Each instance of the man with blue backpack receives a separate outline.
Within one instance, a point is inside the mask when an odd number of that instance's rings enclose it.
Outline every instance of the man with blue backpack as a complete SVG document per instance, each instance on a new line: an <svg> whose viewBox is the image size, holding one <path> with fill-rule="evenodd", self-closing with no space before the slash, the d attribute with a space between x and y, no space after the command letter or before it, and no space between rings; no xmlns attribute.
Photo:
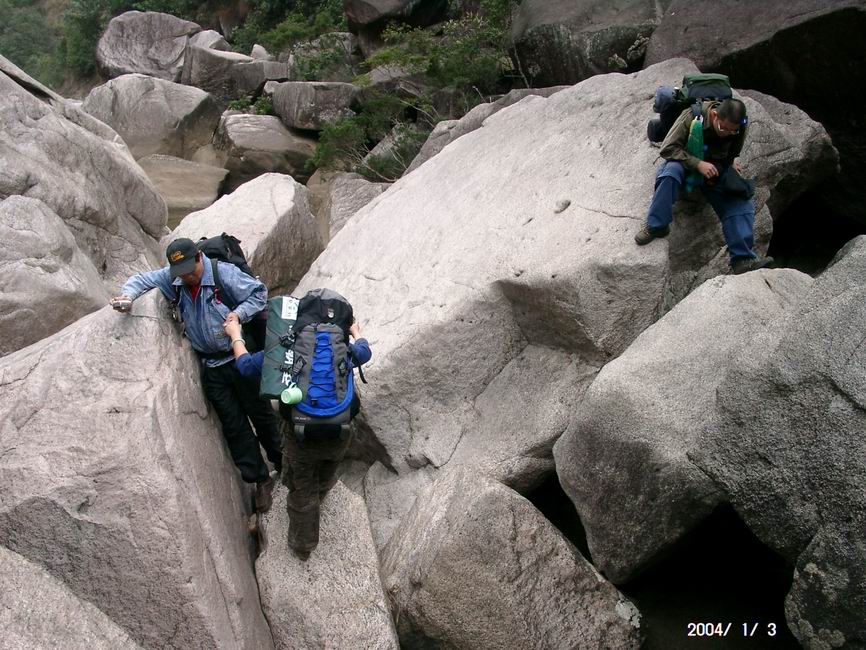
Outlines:
<svg viewBox="0 0 866 650"><path fill-rule="evenodd" d="M232 343L223 330L223 323L230 322L240 325L254 319L266 305L267 289L260 281L231 263L209 258L192 239L180 238L170 243L166 250L169 265L158 270L137 274L129 278L122 288L121 295L111 299L110 305L118 311L128 312L134 300L153 288L158 288L170 303L175 303L185 334L201 361L204 392L218 415L229 451L245 482L256 485L255 499L256 509L262 513L270 508L273 482L260 451L260 444L277 471L281 471L282 461L281 443L277 420L268 402L259 396L258 383L240 375L233 362Z"/></svg>
<svg viewBox="0 0 866 650"><path fill-rule="evenodd" d="M282 421L284 464L283 480L288 488L287 511L289 519L288 544L299 558L306 560L318 543L320 502L336 482L338 468L353 440L349 423L360 410L360 398L354 387L353 369L369 361L372 355L367 339L360 338L360 328L347 301L337 293L326 289L310 291L300 302L290 298L274 298L268 322L268 344L265 350L249 354L236 321L226 321L224 328L231 340L238 372L243 376L259 380L266 374L287 377L284 383L277 382L279 393L269 391L262 379L262 393L275 397ZM284 305L292 304L292 316L279 318ZM278 325L285 325L288 329L278 330ZM279 359L276 367L271 359Z"/></svg>
<svg viewBox="0 0 866 650"><path fill-rule="evenodd" d="M657 108L663 117L648 123L648 136L653 143L663 138L659 155L665 162L657 169L654 195L649 208L646 222L634 238L639 247L668 235L673 217L673 206L683 190L690 192L697 186L718 215L728 250L731 270L735 275L771 265L773 258L758 256L753 249L753 233L755 209L752 199L754 185L740 176L741 168L738 160L748 132L748 122L745 103L732 97L729 83L725 75L695 75L684 78L683 89L689 92L685 99L685 105L672 100L670 108ZM681 111L672 124L666 114L673 111ZM721 99L700 100L711 93L711 97L725 97ZM660 88L655 101L658 105L660 91L673 89Z"/></svg>

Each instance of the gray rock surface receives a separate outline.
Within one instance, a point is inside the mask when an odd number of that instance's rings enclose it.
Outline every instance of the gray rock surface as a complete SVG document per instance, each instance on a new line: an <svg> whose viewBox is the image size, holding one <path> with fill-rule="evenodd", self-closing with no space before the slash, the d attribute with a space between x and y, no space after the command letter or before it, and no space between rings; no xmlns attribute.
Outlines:
<svg viewBox="0 0 866 650"><path fill-rule="evenodd" d="M286 487L280 485L274 490L274 505L264 519L268 539L266 548L256 561L256 572L261 594L262 607L269 623L276 647L283 649L329 648L351 650L359 648L398 649L399 645L380 576L378 556L371 537L367 514L363 499L338 482L322 503L319 544L307 561L300 561L287 547Z"/></svg>
<svg viewBox="0 0 866 650"><path fill-rule="evenodd" d="M42 568L0 545L0 628L3 632L0 647L6 650L29 648L48 648L63 647L72 650L130 650L142 647L130 639L126 633L93 605L79 598Z"/></svg>
<svg viewBox="0 0 866 650"><path fill-rule="evenodd" d="M305 165L315 152L316 143L314 139L292 132L275 116L227 113L221 118L215 139L215 148L225 155L225 166L229 171L227 191L232 191L246 182L264 173L275 172L289 175L303 183L310 177Z"/></svg>
<svg viewBox="0 0 866 650"><path fill-rule="evenodd" d="M797 569L786 606L789 626L806 648L866 647L866 493L866 381L864 375L863 319L866 314L866 238L858 237L839 253L833 265L818 278L794 311L773 325L774 337L758 354L744 358L737 373L728 373L718 387L716 425L707 432L695 457L695 464L723 489L748 526L766 544L796 564Z"/></svg>
<svg viewBox="0 0 866 650"><path fill-rule="evenodd" d="M42 201L15 195L0 201L0 238L4 243L0 256L0 356L18 350L58 331L86 314L103 306L109 297L98 272L91 262L79 249L71 232L64 222Z"/></svg>
<svg viewBox="0 0 866 650"><path fill-rule="evenodd" d="M404 647L444 647L476 650L510 648L638 648L640 644L639 614L634 605L602 578L588 561L523 497L492 480L464 471L447 471L424 491L383 552L382 568L386 587L392 598L401 641Z"/></svg>
<svg viewBox="0 0 866 650"><path fill-rule="evenodd" d="M140 73L171 81L179 81L184 62L184 52L190 37L202 30L198 24L165 13L129 11L112 19L97 44L96 55L98 68L104 77L111 78L130 73Z"/></svg>
<svg viewBox="0 0 866 650"><path fill-rule="evenodd" d="M628 580L659 557L726 499L724 493L695 463L692 455L702 447L702 432L715 409L717 390L728 372L735 375L741 370L740 359L761 353L762 336L795 307L811 285L811 278L795 270L767 270L738 276L721 276L706 282L640 335L623 354L604 367L580 404L574 422L554 447L557 473L565 491L574 502L586 530L590 551L598 569L617 584Z"/></svg>
<svg viewBox="0 0 866 650"><path fill-rule="evenodd" d="M298 288L298 292L321 286L337 287L350 300L374 350L364 394L367 422L391 455L400 476L370 483L377 497L370 521L379 544L413 502L419 471L430 472L448 464L468 432L492 441L479 465L496 469L496 477L513 485L533 484L561 421L523 421L525 446L510 447L511 436L493 416L476 432L480 397L528 345L560 351L559 364L581 378L623 352L666 308L693 288L686 278L719 271L708 266L723 251L718 220L703 202L683 206L675 236L638 249L632 238L643 223L652 192L653 164L658 152L644 141L649 98L660 81L694 69L688 62L674 61L631 75L598 76L546 98L529 96L485 119L483 127L461 137L358 212L331 241ZM767 197L782 179L810 166L800 139L782 130L756 101L746 98L753 117L755 142L769 145L766 154L756 159L747 145L743 161L763 190L758 202L768 223ZM530 372L514 374L532 386L532 397L558 393L557 381L575 381L525 360ZM501 439L505 448L518 449L511 473L495 448ZM526 391L515 386L507 399L526 401ZM814 123L804 124L799 137L810 137ZM766 246L767 233L758 238Z"/></svg>
<svg viewBox="0 0 866 650"><path fill-rule="evenodd" d="M220 111L214 98L203 90L140 74L125 74L93 89L84 101L83 110L112 127L123 138L136 160L152 154L162 154L189 159L200 147L210 143L219 120Z"/></svg>
<svg viewBox="0 0 866 650"><path fill-rule="evenodd" d="M866 9L864 0L836 0L829 2L818 0L793 0L783 3L741 3L734 0L722 0L710 6L699 6L684 0L671 0L646 48L646 64L649 65L675 57L687 57L703 70L715 68L726 58L735 53L745 52L759 44L769 42L774 36L794 27L808 23L822 17L851 8ZM721 18L730 16L732 12L737 15L737 29L720 29ZM795 75L793 70L784 70L783 76Z"/></svg>
<svg viewBox="0 0 866 650"><path fill-rule="evenodd" d="M255 59L267 61L273 61L274 57L262 46L258 44L254 44L251 51L250 56Z"/></svg>
<svg viewBox="0 0 866 650"><path fill-rule="evenodd" d="M522 71L535 86L552 86L560 84L573 84L596 74L632 70L641 66L649 38L660 21L664 10L671 0L619 0L615 2L601 2L596 0L523 0L514 18L511 36Z"/></svg>
<svg viewBox="0 0 866 650"><path fill-rule="evenodd" d="M447 14L448 2L444 0L345 0L344 9L350 24L356 27L367 26L391 20L395 20L415 26L427 26L443 20Z"/></svg>
<svg viewBox="0 0 866 650"><path fill-rule="evenodd" d="M329 227L329 239L335 235L355 213L387 189L391 185L387 183L374 183L357 174L351 173L337 173L330 182L328 193L324 208Z"/></svg>
<svg viewBox="0 0 866 650"><path fill-rule="evenodd" d="M235 95L239 96L260 94L263 90L265 84L271 82L283 82L293 78L290 64L276 61L258 60L241 62L231 67L229 71Z"/></svg>
<svg viewBox="0 0 866 650"><path fill-rule="evenodd" d="M549 88L515 89L496 101L482 104L475 107L459 120L448 120L439 122L407 169L405 173L409 173L441 151L448 144L457 138L481 127L486 118L502 109L515 103L528 96L533 95L547 97L569 86L557 86Z"/></svg>
<svg viewBox="0 0 866 650"><path fill-rule="evenodd" d="M187 214L207 208L217 200L220 194L220 190L228 173L228 169L198 163L170 156L155 154L141 159L139 163L163 198L168 208L168 226L173 229Z"/></svg>
<svg viewBox="0 0 866 650"><path fill-rule="evenodd" d="M91 603L143 647L202 647L273 648L272 639L261 609L252 564L252 543L246 526L251 497L230 460L215 416L209 413L199 382L199 362L168 316L163 298L152 293L134 303L132 314L120 315L106 306L49 338L0 360L0 446L5 450L0 460L0 544L38 565L80 599Z"/></svg>
<svg viewBox="0 0 866 650"><path fill-rule="evenodd" d="M19 195L41 200L62 219L73 233L78 245L99 271L108 286L114 287L132 273L154 267L161 257L154 238L162 234L166 217L165 204L142 170L135 163L122 141L111 128L75 107L24 73L4 58L0 57L0 142L0 197Z"/></svg>
<svg viewBox="0 0 866 650"><path fill-rule="evenodd" d="M287 82L277 85L273 94L274 109L286 125L292 128L312 130L320 130L327 123L332 122L339 118L353 115L352 107L360 90L356 85L338 82Z"/></svg>
<svg viewBox="0 0 866 650"><path fill-rule="evenodd" d="M189 41L189 45L223 51L230 51L231 47L225 39L219 32L212 30L203 30L190 37Z"/></svg>
<svg viewBox="0 0 866 650"><path fill-rule="evenodd" d="M290 294L323 247L315 221L308 207L305 188L285 174L268 173L250 181L204 210L188 215L163 242L166 246L171 240L181 237L197 240L203 236L212 237L224 232L234 235L242 242L242 248L252 269L268 287L271 295Z"/></svg>
<svg viewBox="0 0 866 650"><path fill-rule="evenodd" d="M243 94L237 87L237 78L233 73L233 68L240 64L254 62L252 58L242 54L228 51L224 52L192 45L189 45L185 53L185 61L180 81L184 84L197 87L210 93L220 101L225 102L234 99Z"/></svg>

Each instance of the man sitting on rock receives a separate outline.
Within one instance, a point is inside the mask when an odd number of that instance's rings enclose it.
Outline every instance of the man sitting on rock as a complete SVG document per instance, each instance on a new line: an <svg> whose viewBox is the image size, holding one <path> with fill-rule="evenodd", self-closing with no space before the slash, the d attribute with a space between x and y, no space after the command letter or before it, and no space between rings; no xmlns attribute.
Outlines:
<svg viewBox="0 0 866 650"><path fill-rule="evenodd" d="M668 235L673 217L673 207L690 172L696 175L702 192L720 219L725 240L727 244L732 272L737 274L765 267L773 262L772 258L758 256L753 250L753 231L755 208L743 180L738 176L741 169L738 159L747 133L746 107L741 100L728 99L721 102L709 101L702 104L703 160L688 151L690 129L694 116L691 109L685 110L674 124L661 145L660 156L666 161L657 169L654 195L650 205L646 223L635 236L636 243L641 246ZM737 172L726 177L730 168Z"/></svg>
<svg viewBox="0 0 866 650"><path fill-rule="evenodd" d="M110 304L120 311L128 311L128 303L153 288L159 288L168 301L176 301L187 337L201 360L203 387L221 422L223 434L234 462L246 483L256 483L255 503L258 511L267 511L271 505L273 482L259 448L260 443L277 471L281 471L282 461L280 437L277 420L267 400L260 398L258 381L242 377L233 363L232 342L223 330L223 322L246 322L263 309L267 301L267 288L258 280L248 275L232 264L218 261L221 285L239 301L233 312L223 304L215 287L211 261L190 239L182 238L172 242L165 251L170 265L159 270L137 274L129 278L121 290L122 295L111 299ZM255 435L249 421L255 426Z"/></svg>
<svg viewBox="0 0 866 650"><path fill-rule="evenodd" d="M318 544L319 534L320 502L337 481L337 471L352 441L352 434L344 438L329 431L322 431L306 436L302 439L295 438L288 408L282 421L284 428L283 440L286 471L283 480L289 491L287 502L287 512L289 520L288 545L300 559L306 560ZM225 321L225 331L234 343L233 350L240 373L246 377L254 378L256 382L260 381L264 357L263 350L249 355L240 336L240 327L237 321ZM355 322L349 327L349 334L355 342L348 344L347 372L352 373L353 364L361 365L368 362L372 355L368 342L365 338L360 338L360 326ZM360 399L356 389L351 400L350 412L352 419L360 411Z"/></svg>

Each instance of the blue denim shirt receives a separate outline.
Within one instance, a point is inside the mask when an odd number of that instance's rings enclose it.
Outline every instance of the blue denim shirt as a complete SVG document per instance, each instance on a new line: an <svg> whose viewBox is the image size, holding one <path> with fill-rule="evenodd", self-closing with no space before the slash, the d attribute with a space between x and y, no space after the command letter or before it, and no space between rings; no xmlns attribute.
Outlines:
<svg viewBox="0 0 866 650"><path fill-rule="evenodd" d="M180 278L172 280L168 266L155 271L140 273L130 277L120 292L134 300L151 289L159 288L168 301L175 301L179 289L180 299L178 306L185 328L185 332L194 350L208 354L225 352L225 358L202 360L209 367L215 367L233 361L231 343L222 326L230 310L216 295L210 259L202 254L204 267L199 293L193 301L189 289ZM239 304L234 310L242 323L247 322L267 305L267 289L264 284L244 273L232 264L218 261L221 284Z"/></svg>

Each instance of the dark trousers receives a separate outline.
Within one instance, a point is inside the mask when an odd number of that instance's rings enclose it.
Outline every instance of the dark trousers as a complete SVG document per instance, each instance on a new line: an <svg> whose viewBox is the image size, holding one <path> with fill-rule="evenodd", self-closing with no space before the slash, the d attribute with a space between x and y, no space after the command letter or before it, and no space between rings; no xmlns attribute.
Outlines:
<svg viewBox="0 0 866 650"><path fill-rule="evenodd" d="M756 256L753 250L753 231L755 211L754 203L750 200L726 195L714 186L701 185L700 190L711 205L719 218L731 261L740 258L752 258ZM654 195L648 212L647 223L653 229L661 228L670 224L673 218L673 206L680 194L680 190L686 180L686 171L681 163L674 161L667 161L657 169Z"/></svg>
<svg viewBox="0 0 866 650"><path fill-rule="evenodd" d="M325 433L310 432L301 442L294 434L292 421L282 420L284 465L283 480L289 491L287 502L287 512L289 520L288 545L296 551L309 552L317 546L319 538L320 503L329 490L336 484L339 466L352 442L353 434L341 438L336 431ZM351 416L357 414L360 403L356 392L352 401Z"/></svg>
<svg viewBox="0 0 866 650"><path fill-rule="evenodd" d="M279 471L282 465L281 442L277 419L268 401L259 397L259 380L242 377L236 368L234 362L215 367L203 367L202 380L205 393L215 410L220 420L224 437L233 460L245 482L254 483L268 479L268 469L262 457L259 446L263 447L268 458Z"/></svg>

